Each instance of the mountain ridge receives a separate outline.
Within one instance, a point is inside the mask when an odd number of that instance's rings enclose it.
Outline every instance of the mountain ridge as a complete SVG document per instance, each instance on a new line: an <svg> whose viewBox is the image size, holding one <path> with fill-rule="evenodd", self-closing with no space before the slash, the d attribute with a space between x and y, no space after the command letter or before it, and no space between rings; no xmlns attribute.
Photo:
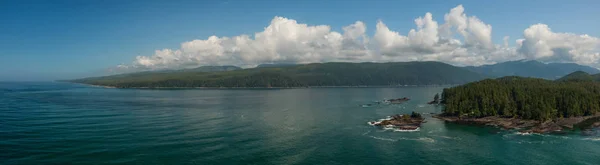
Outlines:
<svg viewBox="0 0 600 165"><path fill-rule="evenodd" d="M590 74L586 72L581 71L578 71L571 73L556 80L557 81L567 82L568 81L600 81L600 73L596 74Z"/></svg>
<svg viewBox="0 0 600 165"><path fill-rule="evenodd" d="M513 76L530 77L549 79L552 80L557 79L575 71L582 71L594 74L600 73L600 70L589 66L586 66L573 63L543 63L538 61L532 60L522 60L518 61L509 61L490 65L474 66L469 66L463 67L475 72L493 77Z"/></svg>
<svg viewBox="0 0 600 165"><path fill-rule="evenodd" d="M300 87L323 86L386 86L409 85L427 85L460 84L482 79L486 77L462 68L439 62L426 61L428 62L401 62L379 63L346 63L338 62L324 63L302 64L292 66L269 68L254 68L217 72L201 72L191 71L169 72L145 72L132 74L128 76L118 75L69 80L69 82L124 88L130 88L145 87L152 88L175 87Z"/></svg>

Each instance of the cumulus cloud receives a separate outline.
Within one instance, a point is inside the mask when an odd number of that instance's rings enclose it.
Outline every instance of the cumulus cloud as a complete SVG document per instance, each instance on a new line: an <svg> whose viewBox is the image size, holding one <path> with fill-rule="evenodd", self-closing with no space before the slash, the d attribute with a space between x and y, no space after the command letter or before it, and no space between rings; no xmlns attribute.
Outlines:
<svg viewBox="0 0 600 165"><path fill-rule="evenodd" d="M459 5L444 14L444 24L437 23L430 12L413 20L416 27L404 35L391 29L381 20L376 23L373 37L367 35L367 25L361 21L357 21L342 28L342 32L332 31L329 25L311 25L300 23L292 19L281 17L274 17L268 26L264 30L253 35L242 35L230 37L223 37L211 36L206 39L195 40L182 43L179 49L170 49L156 50L153 55L145 56L139 56L130 64L119 65L115 69L132 71L143 70L188 68L209 65L233 65L245 67L250 67L265 63L307 63L340 61L355 62L424 61L439 61L457 65L479 65L521 59L533 59L551 62L573 62L597 66L600 59L599 39L591 36L552 32L548 26L543 24L533 25L524 31L523 38L515 40L515 47L509 47L509 36L504 36L502 44L493 44L492 39L492 26L473 16L468 16L463 6Z"/></svg>
<svg viewBox="0 0 600 165"><path fill-rule="evenodd" d="M329 26L324 25L312 26L305 24L301 24L293 20L281 17L275 17L267 27L261 32L255 33L253 37L247 35L243 35L232 37L223 37L211 36L205 40L195 40L182 43L178 50L164 49L155 51L154 55L150 56L138 56L129 68L153 69L189 67L207 65L228 65L251 66L263 63L308 63L334 61L338 60L343 61L350 61L361 60L369 55L369 50L367 47L368 39L365 34L366 30L366 25L362 22L358 21L343 28L343 34L331 30Z"/></svg>
<svg viewBox="0 0 600 165"><path fill-rule="evenodd" d="M493 44L491 34L492 27L477 18L473 16L469 17L465 14L463 6L460 5L450 10L444 17L445 23L441 25L434 21L431 13L427 13L422 17L415 19L416 28L409 31L407 36L403 36L398 32L392 31L381 21L377 22L375 35L373 36L375 43L384 57L381 58L393 61L404 61L421 60L440 61L458 65L476 65L489 64L500 61L505 61L518 58L514 48L510 48L506 45L502 46ZM462 37L458 39L453 37L457 34Z"/></svg>
<svg viewBox="0 0 600 165"><path fill-rule="evenodd" d="M543 61L573 62L577 63L597 66L600 59L600 39L586 35L578 35L570 33L558 33L552 32L548 26L544 24L535 24L524 30L524 38L517 41L518 48L518 52L524 55L529 59L535 59Z"/></svg>

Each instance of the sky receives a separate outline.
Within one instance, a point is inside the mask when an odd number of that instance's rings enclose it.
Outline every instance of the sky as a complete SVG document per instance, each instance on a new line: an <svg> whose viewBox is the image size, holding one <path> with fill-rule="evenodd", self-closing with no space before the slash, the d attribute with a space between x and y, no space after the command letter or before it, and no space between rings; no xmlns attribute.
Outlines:
<svg viewBox="0 0 600 165"><path fill-rule="evenodd" d="M546 62L571 62L600 68L600 0L586 0L556 1L552 0L538 1L507 0L503 1L431 1L427 0L413 1L367 0L324 1L306 0L302 1L270 0L251 1L241 0L169 1L139 0L71 1L1 0L0 8L0 81L42 81L85 77L148 70L188 68L209 65L231 65L250 67L265 63L363 62L422 61L439 61L459 66L492 64L500 62L525 59Z"/></svg>

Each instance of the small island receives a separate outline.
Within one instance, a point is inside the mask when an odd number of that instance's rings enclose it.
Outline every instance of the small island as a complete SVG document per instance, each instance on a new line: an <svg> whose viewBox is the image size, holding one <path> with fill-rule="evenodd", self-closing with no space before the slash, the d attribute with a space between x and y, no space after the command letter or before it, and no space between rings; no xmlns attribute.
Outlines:
<svg viewBox="0 0 600 165"><path fill-rule="evenodd" d="M384 100L384 103L393 104L401 104L410 100L409 98L405 97L401 98L394 99Z"/></svg>
<svg viewBox="0 0 600 165"><path fill-rule="evenodd" d="M524 133L548 133L559 132L576 128L585 129L600 125L600 82L592 81L566 81L562 78L556 81L541 79L517 77L512 76L495 79L489 79L450 88L444 89L440 103L444 106L441 114L433 117L449 122L467 124L477 124L497 126L506 129L516 129Z"/></svg>
<svg viewBox="0 0 600 165"><path fill-rule="evenodd" d="M389 117L385 119L382 119L378 121L373 121L368 123L371 125L387 128L391 128L396 129L402 131L412 131L417 130L419 129L421 124L424 122L424 118L419 113L413 112L409 115L407 114L401 115L397 114Z"/></svg>

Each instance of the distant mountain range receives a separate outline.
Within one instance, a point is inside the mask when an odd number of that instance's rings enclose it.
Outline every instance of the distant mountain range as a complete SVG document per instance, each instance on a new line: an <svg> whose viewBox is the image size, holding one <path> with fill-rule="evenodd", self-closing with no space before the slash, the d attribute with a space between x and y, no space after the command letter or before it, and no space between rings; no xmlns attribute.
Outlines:
<svg viewBox="0 0 600 165"><path fill-rule="evenodd" d="M573 63L550 63L546 64L538 61L511 61L491 65L473 66L468 66L464 68L472 71L478 73L492 77L514 76L529 77L541 78L548 79L552 80L557 79L570 73L577 71L583 71L591 74L595 74L600 73L598 69L592 67L580 65Z"/></svg>
<svg viewBox="0 0 600 165"><path fill-rule="evenodd" d="M271 67L253 68L240 70L232 67L215 69L192 69L164 72L142 72L129 74L88 78L73 80L69 82L125 88L146 87L150 88L169 87L304 87L327 86L383 86L460 84L484 79L484 76L462 68L439 62L396 62L392 63L324 63L304 64L282 67ZM204 72L207 70L219 70L219 72ZM229 71L226 69L234 69Z"/></svg>
<svg viewBox="0 0 600 165"><path fill-rule="evenodd" d="M229 71L238 70L242 69L242 68L235 66L202 66L197 68L189 69L178 70L176 71L185 72L216 72Z"/></svg>
<svg viewBox="0 0 600 165"><path fill-rule="evenodd" d="M488 78L511 76L531 77L549 79L553 80L565 76L563 80L571 79L582 80L600 80L600 70L591 67L568 63L554 63L546 64L536 61L512 61L491 65L459 67L439 62L402 62L380 63L324 63L302 64L263 64L254 68L244 69L234 66L204 66L190 69L150 71L99 77L86 78L68 81L78 83L125 88L140 87L148 87L152 88L163 87L299 87L322 86L383 86L461 84Z"/></svg>
<svg viewBox="0 0 600 165"><path fill-rule="evenodd" d="M261 64L256 67L257 68L269 68L282 67L286 67L298 65L299 64Z"/></svg>
<svg viewBox="0 0 600 165"><path fill-rule="evenodd" d="M600 74L591 74L581 71L576 71L561 78L556 80L557 81L600 81Z"/></svg>

